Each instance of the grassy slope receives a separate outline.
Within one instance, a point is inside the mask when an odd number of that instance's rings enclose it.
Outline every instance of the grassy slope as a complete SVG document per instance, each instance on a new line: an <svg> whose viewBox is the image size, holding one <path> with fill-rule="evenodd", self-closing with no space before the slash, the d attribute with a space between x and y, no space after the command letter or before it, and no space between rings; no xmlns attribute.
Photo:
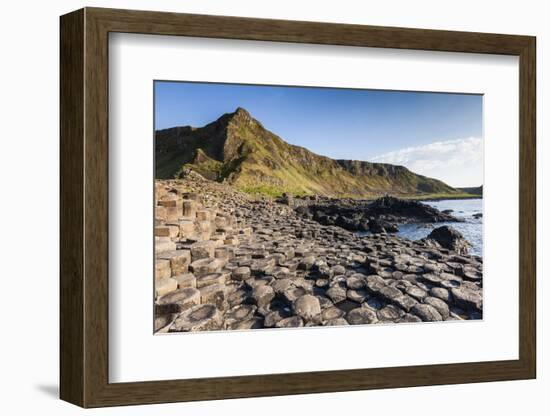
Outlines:
<svg viewBox="0 0 550 416"><path fill-rule="evenodd" d="M164 148L162 152L157 149L156 178L176 177L182 166L191 168L210 179L228 182L242 191L274 196L278 196L285 192L297 195L314 194L343 197L374 198L386 193L398 196L419 198L440 195L459 197L470 196L434 179L415 174L406 168L392 165L353 161L339 161L315 154L304 148L289 144L265 129L244 111L238 111L200 129L179 128L157 132L157 142L163 143ZM170 143L179 140L179 148L171 148Z"/></svg>

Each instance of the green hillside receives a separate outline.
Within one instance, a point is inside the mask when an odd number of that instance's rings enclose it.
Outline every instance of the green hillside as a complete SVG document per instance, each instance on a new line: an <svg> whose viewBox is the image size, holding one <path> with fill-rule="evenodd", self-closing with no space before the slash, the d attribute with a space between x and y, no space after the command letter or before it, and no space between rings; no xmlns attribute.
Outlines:
<svg viewBox="0 0 550 416"><path fill-rule="evenodd" d="M438 180L415 174L405 167L388 164L333 159L318 155L302 147L291 145L264 128L260 122L252 118L246 110L239 108L233 113L225 114L215 121L201 128L179 127L156 131L156 178L163 179L179 177L187 167L209 179L228 183L242 191L277 196L285 192L295 194L315 194L327 196L369 198L388 193L396 196L459 195L463 193Z"/></svg>
<svg viewBox="0 0 550 416"><path fill-rule="evenodd" d="M483 194L483 186L478 186L480 187L471 187L455 188L463 192L474 195L475 196L480 196L480 198Z"/></svg>

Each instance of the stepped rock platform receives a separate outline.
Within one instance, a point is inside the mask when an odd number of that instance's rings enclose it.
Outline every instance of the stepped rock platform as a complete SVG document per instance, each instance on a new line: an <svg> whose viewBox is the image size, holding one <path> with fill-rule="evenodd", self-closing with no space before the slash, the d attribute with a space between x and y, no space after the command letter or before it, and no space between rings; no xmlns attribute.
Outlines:
<svg viewBox="0 0 550 416"><path fill-rule="evenodd" d="M191 172L181 180L156 180L155 235L155 331L159 333L176 332L369 324L482 319L482 258L465 254L464 244L448 243L446 248L434 239L410 241L384 232L363 236L334 225L324 225L295 211L293 207L265 198L253 198L226 185L208 180ZM443 230L444 238L456 237L452 231Z"/></svg>

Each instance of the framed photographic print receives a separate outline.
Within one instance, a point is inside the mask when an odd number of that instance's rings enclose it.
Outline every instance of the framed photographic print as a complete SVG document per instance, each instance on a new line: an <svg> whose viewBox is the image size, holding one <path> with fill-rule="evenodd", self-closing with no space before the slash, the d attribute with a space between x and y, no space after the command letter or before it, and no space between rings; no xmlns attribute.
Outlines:
<svg viewBox="0 0 550 416"><path fill-rule="evenodd" d="M61 399L86 407L152 403L524 379L536 376L535 291L535 37L88 8L61 17Z"/></svg>

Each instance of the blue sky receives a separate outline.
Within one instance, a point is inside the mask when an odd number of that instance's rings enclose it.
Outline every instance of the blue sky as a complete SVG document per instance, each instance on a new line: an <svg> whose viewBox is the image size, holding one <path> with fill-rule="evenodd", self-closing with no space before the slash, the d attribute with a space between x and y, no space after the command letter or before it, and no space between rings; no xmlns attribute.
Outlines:
<svg viewBox="0 0 550 416"><path fill-rule="evenodd" d="M185 125L202 126L239 107L245 108L268 129L290 143L303 146L316 153L334 158L364 160L401 164L416 172L443 180L453 186L476 186L482 184L482 96L478 95L324 88L314 88L156 81L155 86L155 129Z"/></svg>

